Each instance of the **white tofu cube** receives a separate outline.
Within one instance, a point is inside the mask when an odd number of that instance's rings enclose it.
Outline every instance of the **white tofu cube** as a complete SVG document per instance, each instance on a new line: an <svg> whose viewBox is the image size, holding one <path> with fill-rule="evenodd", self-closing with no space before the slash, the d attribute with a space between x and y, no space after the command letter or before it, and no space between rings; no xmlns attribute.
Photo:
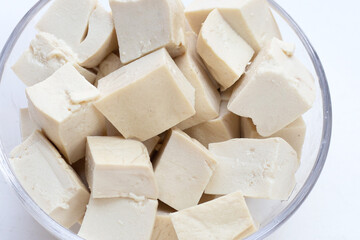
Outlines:
<svg viewBox="0 0 360 240"><path fill-rule="evenodd" d="M254 53L254 51L232 28L224 19L221 15L219 11L216 9L209 14L200 31L197 43L197 51L205 63L209 71L215 79L221 86L225 90L235 83L245 71L247 65L251 59Z"/></svg>
<svg viewBox="0 0 360 240"><path fill-rule="evenodd" d="M134 140L126 140L120 137L87 137L86 162L86 175L88 183L92 193L92 197L97 198L110 198L126 196L133 196L157 199L158 195L158 189L155 180L154 173L146 147L141 142Z"/></svg>
<svg viewBox="0 0 360 240"><path fill-rule="evenodd" d="M90 198L90 199L84 219L78 234L81 237L87 240L126 240L130 239L139 240L150 240L155 220L158 201L148 199L138 202L128 198L120 198L98 199Z"/></svg>
<svg viewBox="0 0 360 240"><path fill-rule="evenodd" d="M315 100L316 93L314 79L310 73L292 54L292 46L280 40L274 38L269 43L257 56L242 80L237 83L235 87L228 105L228 109L239 116L251 118L256 126L259 134L265 137L272 135L297 119L310 108Z"/></svg>
<svg viewBox="0 0 360 240"><path fill-rule="evenodd" d="M123 67L104 78L99 80L98 87L101 93L101 98L94 104L99 111L114 125L125 138L133 138L144 141L157 135L163 132L195 114L194 106L195 90L180 71L165 49L161 49Z"/></svg>
<svg viewBox="0 0 360 240"><path fill-rule="evenodd" d="M13 150L10 155L10 162L17 178L23 187L40 208L56 221L65 227L70 227L81 219L84 215L89 198L89 194L86 188L76 174L60 155L56 149L46 138L40 131L36 131L20 145Z"/></svg>
<svg viewBox="0 0 360 240"><path fill-rule="evenodd" d="M218 165L209 183L206 188L205 193L210 194L227 194L236 191L241 191L245 197L274 199L281 200L287 200L291 193L296 183L295 174L299 166L299 162L295 150L286 142L280 138L258 139L233 139L225 142L209 144L209 150L217 157Z"/></svg>
<svg viewBox="0 0 360 240"><path fill-rule="evenodd" d="M196 205L199 201L205 188L209 181L216 166L216 162L213 157L207 149L194 139L192 139L180 130L176 129L169 130L168 136L154 162L155 176L159 189L159 199L176 210L184 209Z"/></svg>
<svg viewBox="0 0 360 240"><path fill-rule="evenodd" d="M94 107L92 102L99 97L99 91L81 76L72 65L69 63L62 67L46 80L26 89L26 93L29 105L29 110L31 117L34 121L45 133L69 162L71 164L84 157L85 155L86 137L96 135L105 135L105 119Z"/></svg>
<svg viewBox="0 0 360 240"><path fill-rule="evenodd" d="M256 231L256 227L250 214L244 198L240 192L236 192L202 204L170 214L171 218L173 224L179 240L187 240L191 239L202 240L215 240L219 239L224 240L243 239Z"/></svg>
<svg viewBox="0 0 360 240"><path fill-rule="evenodd" d="M125 65L121 63L119 56L113 53L110 53L99 65L99 72L97 73L101 73L103 77L104 77L115 71L124 66Z"/></svg>
<svg viewBox="0 0 360 240"><path fill-rule="evenodd" d="M24 108L20 109L20 125L22 141L26 140L35 130L39 129L37 125L34 123L29 114L28 109L29 108Z"/></svg>

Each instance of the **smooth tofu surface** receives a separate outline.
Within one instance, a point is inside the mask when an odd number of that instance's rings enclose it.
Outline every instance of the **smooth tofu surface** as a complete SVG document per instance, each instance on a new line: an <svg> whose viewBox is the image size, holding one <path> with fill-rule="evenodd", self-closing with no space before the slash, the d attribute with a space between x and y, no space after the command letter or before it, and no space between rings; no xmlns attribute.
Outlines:
<svg viewBox="0 0 360 240"><path fill-rule="evenodd" d="M219 83L224 90L232 86L240 77L245 72L245 68L251 59L254 53L254 51L232 28L224 19L218 10L216 9L209 14L200 31L197 43L197 51L205 63L208 69L217 82Z"/></svg>
<svg viewBox="0 0 360 240"><path fill-rule="evenodd" d="M171 218L173 224L179 240L197 239L198 240L215 240L220 239L224 240L243 239L247 236L256 231L256 228L247 206L244 198L240 192L235 192L202 204L170 214Z"/></svg>
<svg viewBox="0 0 360 240"><path fill-rule="evenodd" d="M174 212L174 210L164 204L160 202L159 203L156 218L152 234L151 240L178 240L177 236L170 218L170 213Z"/></svg>
<svg viewBox="0 0 360 240"><path fill-rule="evenodd" d="M190 137L194 138L207 147L209 143L222 142L234 138L240 137L240 118L236 115L230 112L227 108L227 102L222 101L220 107L219 117L214 119L185 130L185 131Z"/></svg>
<svg viewBox="0 0 360 240"><path fill-rule="evenodd" d="M90 198L86 213L78 235L87 240L122 240L126 239L143 240L147 240L151 238L152 230L154 225L158 203L157 200L146 200L138 202L128 198L120 198L98 199Z"/></svg>
<svg viewBox="0 0 360 240"><path fill-rule="evenodd" d="M86 205L89 199L89 194L86 188L76 174L60 155L56 149L46 138L40 131L36 131L20 145L13 150L10 155L10 162L17 178L21 184L34 201L51 217L56 221L65 227L70 227L83 217L86 209Z"/></svg>
<svg viewBox="0 0 360 240"><path fill-rule="evenodd" d="M101 95L100 99L95 104L96 108L114 125L125 138L132 138L144 141L157 135L163 132L195 114L194 106L195 90L180 71L165 49L161 49L144 57L121 68L99 81L98 85Z"/></svg>
<svg viewBox="0 0 360 240"><path fill-rule="evenodd" d="M86 137L96 135L105 135L105 118L94 108L93 103L99 96L99 91L81 76L69 62L58 70L46 80L26 89L26 93L29 105L29 110L31 117L34 121L45 133L69 162L71 164L84 157L85 153Z"/></svg>
<svg viewBox="0 0 360 240"><path fill-rule="evenodd" d="M295 150L286 142L280 138L258 139L243 139L233 139L225 142L209 144L209 149L215 156L218 162L218 166L206 188L205 193L210 194L227 194L236 191L241 191L245 197L287 200L291 193L296 183L295 174L299 166L299 162Z"/></svg>
<svg viewBox="0 0 360 240"><path fill-rule="evenodd" d="M198 142L196 140L192 139L180 130L176 129L169 130L168 136L154 162L155 177L159 187L159 198L160 200L173 208L178 210L187 208L196 205L199 201L206 186L216 166L216 162L210 152Z"/></svg>
<svg viewBox="0 0 360 240"><path fill-rule="evenodd" d="M103 76L104 77L115 71L124 66L125 65L121 63L119 56L113 53L110 53L99 65L99 71Z"/></svg>
<svg viewBox="0 0 360 240"><path fill-rule="evenodd" d="M121 62L126 63L130 62L164 46L169 52L172 57L179 56L185 52L185 18L181 2L177 0L139 0L135 1L119 0L110 0L110 4L113 14L118 39Z"/></svg>
<svg viewBox="0 0 360 240"><path fill-rule="evenodd" d="M195 33L191 32L186 32L187 45L187 50L185 54L176 58L174 61L187 79L195 89L195 106L196 114L190 118L180 123L177 127L181 129L186 129L206 121L216 118L219 114L220 96L216 88L210 79L205 69L201 60L196 51L196 47L197 37Z"/></svg>
<svg viewBox="0 0 360 240"><path fill-rule="evenodd" d="M23 108L21 109L20 110L20 125L22 141L26 140L34 131L38 129L38 128L31 118L28 111L28 108Z"/></svg>

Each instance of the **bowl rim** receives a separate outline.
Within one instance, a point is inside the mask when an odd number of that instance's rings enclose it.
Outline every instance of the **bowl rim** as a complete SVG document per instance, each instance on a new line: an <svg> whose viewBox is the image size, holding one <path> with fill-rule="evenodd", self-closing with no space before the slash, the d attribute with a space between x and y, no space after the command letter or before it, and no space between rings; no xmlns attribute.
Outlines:
<svg viewBox="0 0 360 240"><path fill-rule="evenodd" d="M273 10L279 14L288 24L300 39L311 59L318 78L321 91L321 95L323 104L323 123L322 136L320 146L315 163L308 177L298 193L286 208L285 208L274 218L261 229L250 236L245 240L256 240L263 239L271 234L289 219L303 203L315 185L319 177L324 166L329 149L332 129L332 106L329 88L326 76L321 62L315 50L306 35L290 15L278 4L273 0L267 0ZM0 168L7 183L12 186L25 209L30 213L33 218L37 221L54 236L61 239L83 239L62 226L55 221L40 208L32 199L23 188L15 176L6 160L7 158L5 154L2 150L3 146L0 138ZM18 39L25 28L32 19L50 0L39 0L23 17L16 26L2 49L0 56L0 85L3 76L4 68L11 53Z"/></svg>

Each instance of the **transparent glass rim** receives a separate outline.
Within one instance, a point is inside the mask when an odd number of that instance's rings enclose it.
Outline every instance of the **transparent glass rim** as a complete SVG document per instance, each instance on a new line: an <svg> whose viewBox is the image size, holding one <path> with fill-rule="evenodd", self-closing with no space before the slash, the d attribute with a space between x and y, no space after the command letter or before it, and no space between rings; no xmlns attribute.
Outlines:
<svg viewBox="0 0 360 240"><path fill-rule="evenodd" d="M263 239L271 234L291 217L302 204L312 190L318 179L324 166L330 145L332 126L332 108L330 94L326 76L321 62L316 52L306 35L288 13L273 0L268 0L271 8L281 16L295 32L303 44L311 59L316 72L321 90L321 95L323 103L323 123L322 136L319 151L314 165L306 181L298 193L287 207L271 221L258 231L245 239L247 240L258 240ZM22 187L13 173L8 163L1 140L0 141L0 168L8 184L12 186L21 202L27 211L46 229L57 238L62 239L82 239L77 235L56 222L43 211L32 199ZM50 0L39 0L24 16L17 25L8 39L0 55L0 85L5 65L18 39L27 25L31 20Z"/></svg>

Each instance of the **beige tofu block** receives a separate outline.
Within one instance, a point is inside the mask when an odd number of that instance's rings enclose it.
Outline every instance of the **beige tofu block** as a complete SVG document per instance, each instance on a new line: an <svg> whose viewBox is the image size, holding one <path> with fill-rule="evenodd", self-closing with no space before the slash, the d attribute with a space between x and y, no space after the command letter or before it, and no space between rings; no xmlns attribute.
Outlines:
<svg viewBox="0 0 360 240"><path fill-rule="evenodd" d="M154 162L155 176L159 189L159 199L176 210L184 209L198 204L204 190L216 166L216 162L213 157L207 149L194 139L191 138L179 129L173 129L169 131L168 136Z"/></svg>
<svg viewBox="0 0 360 240"><path fill-rule="evenodd" d="M89 194L86 188L76 174L60 155L56 149L46 138L40 131L36 131L20 145L13 150L10 155L10 162L17 178L23 187L40 208L52 218L60 224L68 228L80 220L84 215L89 198Z"/></svg>
<svg viewBox="0 0 360 240"><path fill-rule="evenodd" d="M200 31L197 43L197 51L205 63L209 71L215 79L221 86L224 90L232 86L240 77L245 71L246 66L252 58L254 51L232 28L224 19L221 15L219 11L216 9L209 14Z"/></svg>
<svg viewBox="0 0 360 240"><path fill-rule="evenodd" d="M96 108L114 125L125 138L132 138L144 141L157 135L163 132L195 114L194 106L195 90L180 71L165 49L161 49L123 67L104 78L99 80L98 87L101 93L101 97L95 104Z"/></svg>
<svg viewBox="0 0 360 240"><path fill-rule="evenodd" d="M186 33L187 45L187 51L183 56L178 57L174 60L177 65L187 79L195 89L195 108L196 114L190 118L180 123L177 127L181 129L186 129L206 121L216 118L219 114L220 96L217 90L209 78L206 71L203 66L200 58L196 52L196 47L197 37L195 33L191 32Z"/></svg>
<svg viewBox="0 0 360 240"><path fill-rule="evenodd" d="M34 123L29 114L28 108L23 108L21 109L20 110L20 125L22 141L26 140L35 130L39 129L37 125Z"/></svg>
<svg viewBox="0 0 360 240"><path fill-rule="evenodd" d="M217 240L219 239L224 240L243 239L256 231L256 227L247 206L243 195L239 192L235 192L202 204L170 214L171 219L179 240L197 239L198 240Z"/></svg>
<svg viewBox="0 0 360 240"><path fill-rule="evenodd" d="M65 64L69 62L73 64L76 69L91 83L94 83L96 75L90 71L78 65L76 55L66 44L65 42L56 38L52 35L44 32L39 32L31 42L29 48L19 58L12 68L15 73L26 86L31 86L46 79Z"/></svg>
<svg viewBox="0 0 360 240"><path fill-rule="evenodd" d="M136 1L118 0L110 0L110 4L113 14L119 46L120 57L122 63L128 63L149 53L155 50L165 47L173 58L185 53L185 18L181 1L175 0L140 0Z"/></svg>
<svg viewBox="0 0 360 240"><path fill-rule="evenodd" d="M279 137L283 139L292 146L297 153L298 158L301 158L302 149L306 133L306 125L302 117L301 117L296 120L277 132L269 137ZM250 118L241 118L241 122L240 126L241 130L241 137L246 138L253 138L262 139L265 138L258 134L256 130L256 126L255 126Z"/></svg>
<svg viewBox="0 0 360 240"><path fill-rule="evenodd" d="M105 134L105 118L93 107L93 101L97 100L99 96L99 91L81 76L69 62L58 70L46 80L26 89L26 94L28 99L30 116L56 146L69 162L71 164L85 156L86 136L97 136Z"/></svg>
<svg viewBox="0 0 360 240"><path fill-rule="evenodd" d="M222 91L220 92L221 100L224 101L229 101L231 97L234 87L234 84L233 86L229 88L224 91Z"/></svg>
<svg viewBox="0 0 360 240"><path fill-rule="evenodd" d="M154 173L147 150L144 144L135 140L126 140L120 137L87 137L86 162L86 176L93 198L109 198L129 196L142 197L157 199L158 195L158 189L155 180Z"/></svg>
<svg viewBox="0 0 360 240"><path fill-rule="evenodd" d="M102 77L104 77L115 71L124 66L125 65L121 63L119 56L113 53L110 53L99 65L99 71L102 75Z"/></svg>
<svg viewBox="0 0 360 240"><path fill-rule="evenodd" d="M90 199L84 219L78 234L81 237L87 240L123 240L127 239L142 240L147 240L151 238L152 230L154 225L158 203L158 201L156 200L145 199L144 201L138 202L128 198L120 198L98 199L90 198Z"/></svg>
<svg viewBox="0 0 360 240"><path fill-rule="evenodd" d="M185 10L185 15L195 33L199 33L203 22L204 22L211 11L215 8L219 10L224 18L239 35L258 53L268 40L274 37L281 39L281 35L279 29L266 0L194 0Z"/></svg>
<svg viewBox="0 0 360 240"><path fill-rule="evenodd" d="M205 190L206 194L227 194L236 191L241 191L245 197L287 200L296 185L295 174L299 166L299 162L295 150L286 142L280 138L258 139L248 139L242 138L240 139L233 139L225 142L209 144L209 150L215 155L218 162L218 166Z"/></svg>
<svg viewBox="0 0 360 240"><path fill-rule="evenodd" d="M311 108L315 100L316 94L314 79L311 74L302 63L301 63L292 55L293 49L293 45L286 43L274 38L269 43L257 56L242 80L237 83L234 90L228 105L228 109L239 116L251 118L256 126L259 134L265 137L270 136L290 124Z"/></svg>
<svg viewBox="0 0 360 240"><path fill-rule="evenodd" d="M220 107L220 111L219 116L215 119L206 122L185 130L185 131L190 137L194 138L207 147L209 143L222 142L234 138L240 137L240 118L236 115L227 110L227 102L222 101Z"/></svg>
<svg viewBox="0 0 360 240"><path fill-rule="evenodd" d="M174 212L174 210L164 204L163 205L160 201L159 204L156 217L156 218L152 234L151 240L178 240L176 233L170 218L170 213Z"/></svg>

